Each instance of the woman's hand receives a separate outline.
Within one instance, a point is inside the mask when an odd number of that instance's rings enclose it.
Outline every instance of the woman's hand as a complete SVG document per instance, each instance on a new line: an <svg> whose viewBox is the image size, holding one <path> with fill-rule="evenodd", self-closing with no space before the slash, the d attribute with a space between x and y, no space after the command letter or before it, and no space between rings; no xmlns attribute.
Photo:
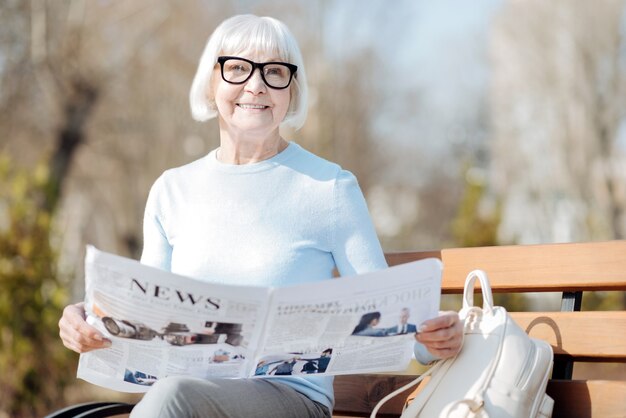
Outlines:
<svg viewBox="0 0 626 418"><path fill-rule="evenodd" d="M64 309L63 314L59 322L60 333L59 333L64 345L68 348L78 353L84 353L96 349L110 347L111 341L107 339L96 329L88 324L85 319L84 302L66 306Z"/></svg>
<svg viewBox="0 0 626 418"><path fill-rule="evenodd" d="M442 312L440 316L423 322L420 326L415 337L417 341L423 344L431 354L438 358L443 359L455 356L461 349L463 337L463 325L459 318L458 313L450 311L448 312Z"/></svg>

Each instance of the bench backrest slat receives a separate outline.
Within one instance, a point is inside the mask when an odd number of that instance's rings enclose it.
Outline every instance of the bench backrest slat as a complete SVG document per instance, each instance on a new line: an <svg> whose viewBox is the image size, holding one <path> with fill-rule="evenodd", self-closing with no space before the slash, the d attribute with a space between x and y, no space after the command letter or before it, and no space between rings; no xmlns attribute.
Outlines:
<svg viewBox="0 0 626 418"><path fill-rule="evenodd" d="M533 337L547 341L552 345L555 355L566 355L577 361L597 361L626 362L626 311L605 312L597 311L588 311L586 312L516 312L510 313L514 320Z"/></svg>
<svg viewBox="0 0 626 418"><path fill-rule="evenodd" d="M444 293L458 293L462 292L466 275L472 270L479 268L487 272L494 292L527 292L597 290L618 290L626 287L626 241L602 242L484 247L445 249L441 251L413 252L387 254L387 259L391 266L428 257L437 257L443 260L444 268L442 288Z"/></svg>
<svg viewBox="0 0 626 418"><path fill-rule="evenodd" d="M443 281L446 288L462 290L466 273L472 269L480 268L488 272L489 278L494 289L507 292L518 291L558 291L623 289L626 284L626 241L613 241L607 242L489 247L442 250L444 273Z"/></svg>

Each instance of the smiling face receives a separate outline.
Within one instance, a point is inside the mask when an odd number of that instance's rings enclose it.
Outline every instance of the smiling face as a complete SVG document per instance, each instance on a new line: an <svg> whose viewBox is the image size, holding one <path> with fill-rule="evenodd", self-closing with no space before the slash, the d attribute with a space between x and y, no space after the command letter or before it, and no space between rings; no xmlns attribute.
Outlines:
<svg viewBox="0 0 626 418"><path fill-rule="evenodd" d="M231 84L223 80L220 74L219 66L215 66L212 86L214 99L219 117L220 128L229 132L233 135L241 136L267 137L278 134L279 124L284 120L288 110L290 101L290 88L280 89L274 89L267 86L263 81L259 69L255 70L249 80L242 84ZM236 55L256 62L282 61L278 57L267 54L257 54L241 53Z"/></svg>

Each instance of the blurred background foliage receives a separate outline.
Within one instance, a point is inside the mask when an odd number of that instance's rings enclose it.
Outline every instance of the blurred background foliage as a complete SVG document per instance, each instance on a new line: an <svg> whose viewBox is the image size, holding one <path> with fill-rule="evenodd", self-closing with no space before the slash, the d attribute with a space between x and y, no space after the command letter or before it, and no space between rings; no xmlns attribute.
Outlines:
<svg viewBox="0 0 626 418"><path fill-rule="evenodd" d="M189 115L187 93L206 38L221 20L236 13L271 15L287 23L302 46L311 90L309 120L299 132L284 131L284 136L356 173L366 197L384 250L425 250L449 247L623 239L626 233L626 21L623 0L526 0L439 1L327 0L198 0L182 2L171 0L2 0L0 10L0 418L37 416L66 403L102 398L118 400L121 396L74 380L77 356L61 347L56 323L65 304L83 298L83 252L87 242L107 251L138 258L142 248L141 221L148 190L161 171L197 159L218 145L217 122L194 123ZM515 295L497 301L513 308L559 309L559 295ZM624 292L598 292L584 297L583 309L625 309ZM458 300L444 300L444 306L458 310Z"/></svg>
<svg viewBox="0 0 626 418"><path fill-rule="evenodd" d="M73 377L66 372L73 367L74 357L59 344L57 324L61 310L68 300L67 284L61 280L57 272L57 253L54 249L52 218L53 212L48 206L51 196L49 173L45 164L37 164L31 172L14 167L7 155L0 155L0 190L2 197L3 226L0 230L0 345L0 366L3 370L0 385L2 415L14 417L25 416L42 416L58 403L59 392Z"/></svg>

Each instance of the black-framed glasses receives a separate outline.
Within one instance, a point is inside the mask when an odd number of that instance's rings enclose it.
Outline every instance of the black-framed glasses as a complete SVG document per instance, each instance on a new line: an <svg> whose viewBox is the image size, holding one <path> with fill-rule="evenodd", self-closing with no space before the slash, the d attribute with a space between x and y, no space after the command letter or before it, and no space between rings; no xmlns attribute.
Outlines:
<svg viewBox="0 0 626 418"><path fill-rule="evenodd" d="M242 84L249 80L256 69L259 68L262 79L267 86L276 89L283 89L289 86L293 77L297 70L297 66L289 63L279 62L273 62L257 63L244 58L231 56L219 56L216 62L220 63L222 80L232 84Z"/></svg>

